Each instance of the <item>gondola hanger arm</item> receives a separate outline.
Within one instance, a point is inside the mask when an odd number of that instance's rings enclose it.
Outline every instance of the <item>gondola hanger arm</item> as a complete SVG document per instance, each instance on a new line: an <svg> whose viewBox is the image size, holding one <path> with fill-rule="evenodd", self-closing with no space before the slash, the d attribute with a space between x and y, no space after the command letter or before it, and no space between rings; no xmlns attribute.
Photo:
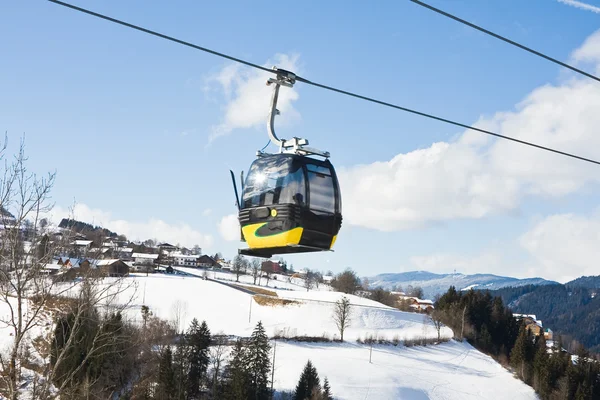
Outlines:
<svg viewBox="0 0 600 400"><path fill-rule="evenodd" d="M294 73L273 67L273 70L276 71L276 78L269 78L266 83L268 86L274 84L271 100L271 104L267 124L268 135L272 143L278 147L281 153L293 153L303 155L307 155L311 154L321 156L327 158L331 155L329 152L316 149L307 146L309 143L307 139L295 137L289 140L285 139L279 139L275 132L274 125L275 117L281 113L277 108L278 99L280 86L293 87L296 81L297 77Z"/></svg>

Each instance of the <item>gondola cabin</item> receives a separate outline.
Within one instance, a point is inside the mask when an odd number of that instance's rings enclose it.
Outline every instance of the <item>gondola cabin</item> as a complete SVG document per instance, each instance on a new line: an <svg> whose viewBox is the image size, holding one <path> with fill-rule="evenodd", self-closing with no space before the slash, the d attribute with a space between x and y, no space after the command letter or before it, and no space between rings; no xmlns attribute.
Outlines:
<svg viewBox="0 0 600 400"><path fill-rule="evenodd" d="M275 254L301 253L330 250L334 244L342 223L340 188L334 168L329 160L320 160L297 154L276 154L262 155L251 164L243 188L239 214L242 238L248 244L248 249L240 249L241 254L268 258Z"/></svg>

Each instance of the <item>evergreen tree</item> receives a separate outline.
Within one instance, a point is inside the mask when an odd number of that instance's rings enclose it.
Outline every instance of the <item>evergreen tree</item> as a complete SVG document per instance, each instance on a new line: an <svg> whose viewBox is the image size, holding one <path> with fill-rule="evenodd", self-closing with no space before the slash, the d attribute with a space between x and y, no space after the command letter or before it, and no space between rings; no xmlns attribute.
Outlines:
<svg viewBox="0 0 600 400"><path fill-rule="evenodd" d="M549 378L549 357L546 342L544 335L540 335L536 344L536 351L533 364L534 374L534 388L542 398L546 398L550 395L551 389Z"/></svg>
<svg viewBox="0 0 600 400"><path fill-rule="evenodd" d="M328 379L325 376L323 387L323 400L333 400L333 396L332 395L331 390Z"/></svg>
<svg viewBox="0 0 600 400"><path fill-rule="evenodd" d="M294 400L311 400L315 391L320 391L320 380L316 369L313 365L309 359L302 372L298 383L296 387L295 393Z"/></svg>
<svg viewBox="0 0 600 400"><path fill-rule="evenodd" d="M235 344L230 355L230 361L224 372L226 382L225 383L225 398L228 400L237 400L248 399L250 377L247 367L247 352L240 338L238 339Z"/></svg>
<svg viewBox="0 0 600 400"><path fill-rule="evenodd" d="M172 351L169 345L163 351L160 358L157 386L155 397L162 400L173 399L175 390L174 377L175 379L173 368Z"/></svg>
<svg viewBox="0 0 600 400"><path fill-rule="evenodd" d="M190 364L191 354L190 347L187 343L185 337L177 346L173 358L173 365L174 385L175 391L172 398L179 400L185 400L193 397L186 396L186 391L189 386L191 376L190 369Z"/></svg>
<svg viewBox="0 0 600 400"><path fill-rule="evenodd" d="M186 335L186 341L189 348L189 375L187 387L187 398L191 399L195 398L199 395L202 382L205 377L209 361L209 354L208 354L211 337L210 331L205 321L199 326L198 320L194 317Z"/></svg>
<svg viewBox="0 0 600 400"><path fill-rule="evenodd" d="M512 366L516 369L519 376L523 381L529 384L531 379L531 370L533 358L533 344L530 330L526 328L525 324L522 322L519 335L511 352L511 357L510 361Z"/></svg>
<svg viewBox="0 0 600 400"><path fill-rule="evenodd" d="M259 321L250 338L247 348L247 357L249 376L250 377L249 388L251 398L255 400L266 400L270 398L269 381L269 376L271 368L270 355L269 357L270 345L266 333L261 321Z"/></svg>

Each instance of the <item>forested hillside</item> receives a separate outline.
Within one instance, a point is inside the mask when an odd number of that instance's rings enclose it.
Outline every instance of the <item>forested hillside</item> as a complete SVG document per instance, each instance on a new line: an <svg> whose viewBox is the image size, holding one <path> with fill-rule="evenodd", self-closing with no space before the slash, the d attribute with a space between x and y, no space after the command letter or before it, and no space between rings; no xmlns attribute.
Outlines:
<svg viewBox="0 0 600 400"><path fill-rule="evenodd" d="M512 288L504 288L492 292L493 295L502 297L503 301L515 313L535 314L545 327L549 327L556 334L561 334L567 339L575 339L593 352L600 353L600 298L598 289L577 286L555 285L547 285L541 286L529 285L524 287ZM565 340L566 344L571 340Z"/></svg>
<svg viewBox="0 0 600 400"><path fill-rule="evenodd" d="M583 276L576 279L567 283L566 284L567 287L577 287L596 288L600 288L600 275L598 276Z"/></svg>

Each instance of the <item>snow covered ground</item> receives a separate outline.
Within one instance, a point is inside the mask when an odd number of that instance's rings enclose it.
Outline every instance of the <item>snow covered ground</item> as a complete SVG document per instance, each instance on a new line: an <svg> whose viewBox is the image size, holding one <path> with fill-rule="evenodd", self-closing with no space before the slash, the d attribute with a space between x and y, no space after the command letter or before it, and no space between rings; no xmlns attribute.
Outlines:
<svg viewBox="0 0 600 400"><path fill-rule="evenodd" d="M352 322L345 334L345 343L305 343L276 340L274 388L280 392L294 389L302 369L309 358L313 363L322 379L327 376L336 399L407 399L411 400L432 399L448 400L469 399L536 399L535 391L514 377L491 358L482 354L467 344L451 341L445 344L410 347L374 344L371 364L369 360L370 346L358 344L356 340L371 335L390 340L396 338L400 340L420 337L437 338L437 332L425 315L403 312L357 296L348 296L353 304ZM120 302L132 298L128 314L132 319L141 322L141 305L147 305L155 315L168 320L180 320L179 329L186 329L193 318L206 321L212 333L249 336L259 320L263 322L269 336L286 331L288 335L333 336L338 332L332 318L333 303L343 294L326 289L309 291L297 285L275 290L277 297L299 299L292 305L260 306L250 294L220 283L192 276L157 274L133 274L123 280L128 288L117 297ZM10 338L7 330L0 327L0 344L9 344ZM452 337L451 329L442 328L442 337ZM251 277L243 276L239 280L247 285L252 283ZM105 282L114 282L116 278L107 278ZM0 315L8 311L0 308ZM227 273L225 277L236 277Z"/></svg>
<svg viewBox="0 0 600 400"><path fill-rule="evenodd" d="M422 347L384 346L373 346L372 363L369 362L369 346L350 343L342 344L308 344L277 341L276 352L274 388L280 391L294 389L305 363L309 358L316 368L322 383L325 376L329 380L333 395L337 398L348 400L364 400L368 399L387 400L405 399L414 400L433 400L504 399L517 400L538 398L533 389L514 377L491 358L479 352L468 344L453 341L439 345Z"/></svg>
<svg viewBox="0 0 600 400"><path fill-rule="evenodd" d="M332 319L333 303L341 294L336 292L272 290L280 297L290 297L304 299L287 306L260 306L251 295L219 283L194 277L175 275L152 274L147 277L143 274L134 274L124 281L136 284L118 297L123 300L133 297L132 306L128 312L133 319L141 321L141 305L147 305L154 315L169 320L174 320L177 314L176 309L180 310L180 329L187 327L193 318L205 320L213 333L222 332L239 336L249 336L258 321L262 322L270 336L286 331L291 335L328 336L332 338L337 334L337 329ZM436 330L423 314L403 312L357 296L348 296L353 304L352 319L350 326L345 334L345 339L351 341L371 335L391 340L395 337L400 340L421 337L436 338L437 334ZM442 328L442 337L452 337L452 331L448 328Z"/></svg>

